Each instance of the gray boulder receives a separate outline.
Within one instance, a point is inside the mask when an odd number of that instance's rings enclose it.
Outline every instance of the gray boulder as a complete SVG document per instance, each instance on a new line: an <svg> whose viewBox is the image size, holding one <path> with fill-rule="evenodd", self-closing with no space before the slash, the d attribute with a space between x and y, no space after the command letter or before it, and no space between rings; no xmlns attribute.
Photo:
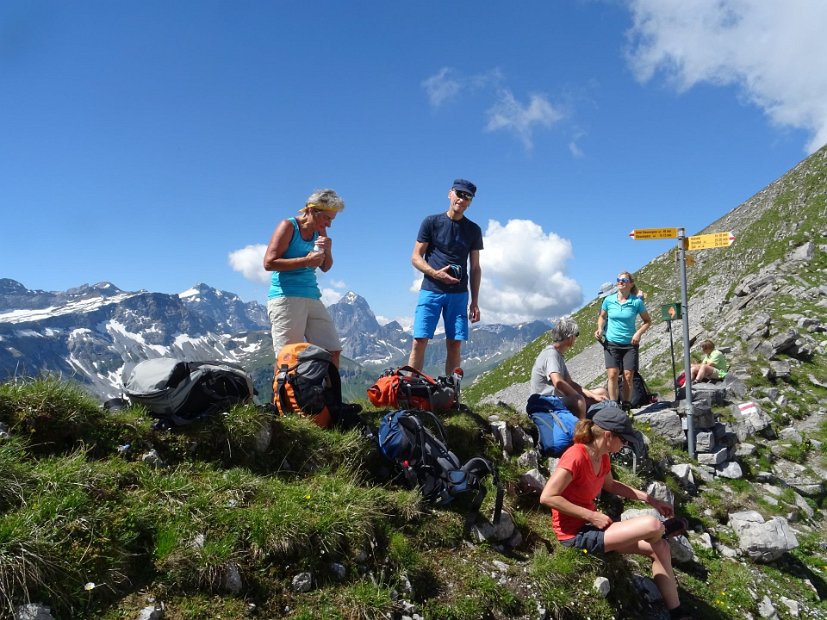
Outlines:
<svg viewBox="0 0 827 620"><path fill-rule="evenodd" d="M762 515L756 511L743 511L729 515L729 525L738 537L740 550L756 562L767 563L776 560L786 552L798 547L798 542L794 533L785 519L777 516L766 522Z"/></svg>
<svg viewBox="0 0 827 620"><path fill-rule="evenodd" d="M744 441L748 438L771 429L771 419L755 402L746 402L732 405L732 412L735 423L735 431L740 442Z"/></svg>
<svg viewBox="0 0 827 620"><path fill-rule="evenodd" d="M671 445L676 446L683 445L686 440L680 417L674 409L662 409L654 412L641 413L635 416L634 420L636 425L647 425L651 428L646 434L662 436Z"/></svg>

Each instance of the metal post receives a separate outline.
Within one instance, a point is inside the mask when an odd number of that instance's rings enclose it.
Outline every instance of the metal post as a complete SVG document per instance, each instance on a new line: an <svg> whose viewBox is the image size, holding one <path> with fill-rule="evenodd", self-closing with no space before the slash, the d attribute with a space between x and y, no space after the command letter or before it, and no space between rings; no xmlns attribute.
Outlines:
<svg viewBox="0 0 827 620"><path fill-rule="evenodd" d="M689 458L695 458L694 412L692 399L690 342L689 337L689 312L687 286L685 245L686 241L685 228L678 228L678 245L681 282L681 291L683 322L684 362L687 420L687 440Z"/></svg>
<svg viewBox="0 0 827 620"><path fill-rule="evenodd" d="M678 399L678 390L675 360L673 338L671 327L671 319L667 319L667 326L669 334L670 342L670 348L672 365L673 375L673 384L675 396L675 401L677 405Z"/></svg>

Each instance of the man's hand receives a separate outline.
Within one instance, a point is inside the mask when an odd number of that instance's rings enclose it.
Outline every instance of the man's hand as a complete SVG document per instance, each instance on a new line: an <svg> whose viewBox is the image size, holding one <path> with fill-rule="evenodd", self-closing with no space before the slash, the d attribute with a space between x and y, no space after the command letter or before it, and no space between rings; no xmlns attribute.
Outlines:
<svg viewBox="0 0 827 620"><path fill-rule="evenodd" d="M599 402L601 401L608 400L608 397L604 393L600 392L596 393L590 390L584 390L584 395L594 400Z"/></svg>
<svg viewBox="0 0 827 620"><path fill-rule="evenodd" d="M469 309L469 318L472 323L477 323L480 319L480 310L477 304L471 302Z"/></svg>
<svg viewBox="0 0 827 620"><path fill-rule="evenodd" d="M461 281L449 273L450 269L450 265L442 268L434 272L433 278L447 284L452 285L458 284Z"/></svg>

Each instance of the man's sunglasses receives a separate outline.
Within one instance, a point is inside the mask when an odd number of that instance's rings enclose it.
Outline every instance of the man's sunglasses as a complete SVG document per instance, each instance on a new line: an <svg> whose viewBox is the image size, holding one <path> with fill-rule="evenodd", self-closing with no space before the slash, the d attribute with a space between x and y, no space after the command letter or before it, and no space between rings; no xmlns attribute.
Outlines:
<svg viewBox="0 0 827 620"><path fill-rule="evenodd" d="M617 278L617 283L620 283L625 284L630 282L630 280L626 278Z"/></svg>
<svg viewBox="0 0 827 620"><path fill-rule="evenodd" d="M463 191L454 189L454 194L455 192L456 196L462 199L470 201L473 197L470 193Z"/></svg>

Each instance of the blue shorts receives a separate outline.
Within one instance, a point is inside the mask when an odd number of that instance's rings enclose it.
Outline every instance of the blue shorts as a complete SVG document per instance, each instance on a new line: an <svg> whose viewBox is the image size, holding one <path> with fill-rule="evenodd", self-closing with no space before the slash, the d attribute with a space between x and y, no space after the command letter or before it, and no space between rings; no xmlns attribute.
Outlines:
<svg viewBox="0 0 827 620"><path fill-rule="evenodd" d="M468 309L469 297L468 292L456 293L442 293L425 290L420 291L414 319L413 338L433 338L440 316L443 316L446 338L452 340L468 340Z"/></svg>
<svg viewBox="0 0 827 620"><path fill-rule="evenodd" d="M597 528L594 525L586 523L578 532L574 538L567 539L559 542L564 545L571 548L583 549L591 553L601 554L605 553L604 541L605 531Z"/></svg>

